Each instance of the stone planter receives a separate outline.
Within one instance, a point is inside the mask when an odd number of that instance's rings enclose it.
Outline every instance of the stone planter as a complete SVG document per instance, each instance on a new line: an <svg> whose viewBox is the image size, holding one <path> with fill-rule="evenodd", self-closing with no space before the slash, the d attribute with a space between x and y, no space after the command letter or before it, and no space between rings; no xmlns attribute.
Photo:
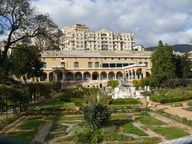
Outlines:
<svg viewBox="0 0 192 144"><path fill-rule="evenodd" d="M182 107L187 107L188 105L188 103L186 102L181 104L184 106Z"/></svg>
<svg viewBox="0 0 192 144"><path fill-rule="evenodd" d="M82 106L77 106L75 107L76 111L81 111L82 110Z"/></svg>
<svg viewBox="0 0 192 144"><path fill-rule="evenodd" d="M156 108L157 106L158 105L153 103L151 106L152 109Z"/></svg>
<svg viewBox="0 0 192 144"><path fill-rule="evenodd" d="M143 101L143 107L147 107L149 103L147 101Z"/></svg>

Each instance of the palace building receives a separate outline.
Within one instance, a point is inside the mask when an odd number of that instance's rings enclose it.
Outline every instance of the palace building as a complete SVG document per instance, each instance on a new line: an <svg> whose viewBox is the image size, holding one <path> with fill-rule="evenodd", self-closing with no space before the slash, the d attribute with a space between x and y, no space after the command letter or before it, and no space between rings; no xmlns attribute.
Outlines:
<svg viewBox="0 0 192 144"><path fill-rule="evenodd" d="M85 25L79 24L75 24L77 25L72 25L61 29L63 33L63 35L60 39L60 49L63 50L102 50L121 51L126 51L133 50L133 47L135 43L134 38L134 34L132 33L116 33L108 31L105 29L103 29L99 31L94 32L90 32L90 28Z"/></svg>
<svg viewBox="0 0 192 144"><path fill-rule="evenodd" d="M111 79L117 80L122 79L128 83L131 84L133 80L141 79L147 77L151 76L151 63L150 58L152 53L148 51L106 51L74 50L76 51L70 50L48 50L41 53L42 57L41 58L44 64L43 71L44 69L43 75L39 79L39 81L57 81L61 82L64 86L68 86L72 84L81 84L88 87L99 87L106 86L107 81Z"/></svg>

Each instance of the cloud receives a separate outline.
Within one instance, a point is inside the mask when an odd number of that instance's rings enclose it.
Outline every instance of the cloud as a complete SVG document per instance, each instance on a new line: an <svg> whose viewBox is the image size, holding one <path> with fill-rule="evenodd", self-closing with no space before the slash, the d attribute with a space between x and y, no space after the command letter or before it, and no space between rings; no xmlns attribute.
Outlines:
<svg viewBox="0 0 192 144"><path fill-rule="evenodd" d="M55 23L59 25L60 28L71 25L76 24L85 24L89 27L91 31L98 31L104 28L110 31L117 32L130 33L134 33L136 42L136 44L141 44L145 47L153 46L157 45L159 40L161 40L165 43L168 43L169 45L182 43L188 44L190 39L192 39L192 10L191 8L192 4L192 0L184 0L180 1L176 0L48 0L36 0L31 2L39 8L39 12L48 13L52 16Z"/></svg>

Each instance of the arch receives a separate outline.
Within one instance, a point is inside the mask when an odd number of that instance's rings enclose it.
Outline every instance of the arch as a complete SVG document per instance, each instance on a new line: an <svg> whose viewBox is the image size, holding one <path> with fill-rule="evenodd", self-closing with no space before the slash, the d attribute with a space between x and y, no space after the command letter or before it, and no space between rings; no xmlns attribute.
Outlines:
<svg viewBox="0 0 192 144"><path fill-rule="evenodd" d="M84 72L83 76L83 80L89 80L91 78L91 74L88 72Z"/></svg>
<svg viewBox="0 0 192 144"><path fill-rule="evenodd" d="M150 77L151 74L148 72L146 72L146 77Z"/></svg>
<svg viewBox="0 0 192 144"><path fill-rule="evenodd" d="M99 73L97 72L93 72L92 75L92 80L98 80L99 78Z"/></svg>
<svg viewBox="0 0 192 144"><path fill-rule="evenodd" d="M47 79L47 73L45 73L43 72L40 78L40 81L46 81Z"/></svg>
<svg viewBox="0 0 192 144"><path fill-rule="evenodd" d="M107 79L107 73L105 72L101 72L100 77L101 75L101 80L103 80Z"/></svg>
<svg viewBox="0 0 192 144"><path fill-rule="evenodd" d="M50 73L49 74L49 81L53 81L53 72L52 72Z"/></svg>
<svg viewBox="0 0 192 144"><path fill-rule="evenodd" d="M109 71L108 78L111 79L115 79L115 73L111 71L110 73Z"/></svg>
<svg viewBox="0 0 192 144"><path fill-rule="evenodd" d="M71 72L67 72L66 75L66 80L71 81L69 80L73 80L73 73Z"/></svg>
<svg viewBox="0 0 192 144"><path fill-rule="evenodd" d="M55 70L54 73L54 80L59 81L61 81L63 76L62 73L62 71L60 70Z"/></svg>
<svg viewBox="0 0 192 144"><path fill-rule="evenodd" d="M123 75L121 71L118 71L116 74L116 79L124 78L123 77Z"/></svg>
<svg viewBox="0 0 192 144"><path fill-rule="evenodd" d="M139 79L143 78L142 73L142 69L140 68L136 70L136 75L138 79Z"/></svg>
<svg viewBox="0 0 192 144"><path fill-rule="evenodd" d="M75 80L82 80L82 74L80 72L76 72L75 75Z"/></svg>

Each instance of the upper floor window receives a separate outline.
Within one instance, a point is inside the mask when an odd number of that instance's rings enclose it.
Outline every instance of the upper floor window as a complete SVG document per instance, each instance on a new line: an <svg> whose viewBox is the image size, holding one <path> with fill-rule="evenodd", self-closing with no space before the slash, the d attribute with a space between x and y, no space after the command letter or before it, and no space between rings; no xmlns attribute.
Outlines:
<svg viewBox="0 0 192 144"><path fill-rule="evenodd" d="M43 62L43 68L46 68L46 62Z"/></svg>
<svg viewBox="0 0 192 144"><path fill-rule="evenodd" d="M139 62L139 64L142 64L142 62Z"/></svg>
<svg viewBox="0 0 192 144"><path fill-rule="evenodd" d="M145 66L148 67L148 62L144 62Z"/></svg>
<svg viewBox="0 0 192 144"><path fill-rule="evenodd" d="M61 62L61 66L64 67L65 67L65 63L63 62Z"/></svg>
<svg viewBox="0 0 192 144"><path fill-rule="evenodd" d="M74 68L79 68L79 63L78 62L74 62Z"/></svg>
<svg viewBox="0 0 192 144"><path fill-rule="evenodd" d="M95 62L95 66L96 68L99 67L99 62Z"/></svg>
<svg viewBox="0 0 192 144"><path fill-rule="evenodd" d="M92 62L88 62L88 68L92 68Z"/></svg>

